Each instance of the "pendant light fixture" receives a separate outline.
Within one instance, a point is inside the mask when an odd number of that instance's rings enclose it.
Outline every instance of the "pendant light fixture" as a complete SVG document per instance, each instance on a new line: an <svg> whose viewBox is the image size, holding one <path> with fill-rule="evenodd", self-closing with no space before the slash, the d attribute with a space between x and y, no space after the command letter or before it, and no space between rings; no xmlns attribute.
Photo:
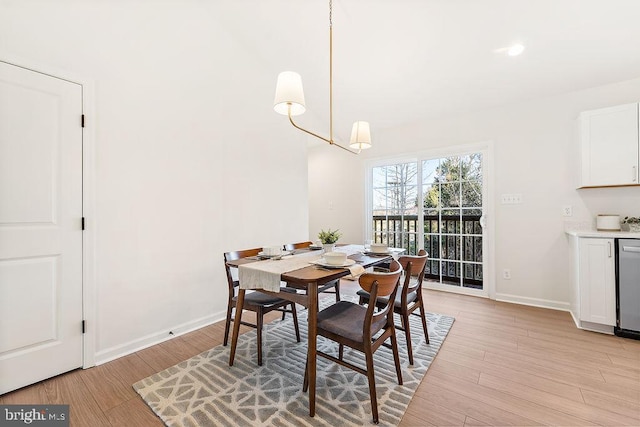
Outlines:
<svg viewBox="0 0 640 427"><path fill-rule="evenodd" d="M291 124L296 128L304 132L351 153L358 154L363 150L371 147L371 139L369 123L364 121L358 121L353 124L350 140L349 148L342 146L334 141L333 132L333 45L332 22L332 0L329 0L329 108L329 137L327 138L310 131L299 126L293 121L293 116L302 115L306 110L301 76L297 73L292 71L285 71L280 73L277 81L275 98L274 103L274 110L280 114L287 115Z"/></svg>

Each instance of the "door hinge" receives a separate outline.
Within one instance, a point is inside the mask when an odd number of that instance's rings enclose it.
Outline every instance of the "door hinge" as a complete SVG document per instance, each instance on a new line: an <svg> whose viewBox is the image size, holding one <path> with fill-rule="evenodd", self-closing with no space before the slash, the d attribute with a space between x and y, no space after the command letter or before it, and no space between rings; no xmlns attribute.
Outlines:
<svg viewBox="0 0 640 427"><path fill-rule="evenodd" d="M85 230L85 219L86 218L82 217L81 224L81 229L84 230Z"/></svg>
<svg viewBox="0 0 640 427"><path fill-rule="evenodd" d="M86 330L85 320L83 320L82 323L82 333L84 334Z"/></svg>
<svg viewBox="0 0 640 427"><path fill-rule="evenodd" d="M85 116L83 113L81 116L81 127L84 128L85 126Z"/></svg>

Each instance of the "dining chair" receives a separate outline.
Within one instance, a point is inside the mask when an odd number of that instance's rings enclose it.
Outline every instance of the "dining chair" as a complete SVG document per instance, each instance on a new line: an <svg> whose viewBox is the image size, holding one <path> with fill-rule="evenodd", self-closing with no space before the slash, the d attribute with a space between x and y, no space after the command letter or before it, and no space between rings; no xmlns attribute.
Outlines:
<svg viewBox="0 0 640 427"><path fill-rule="evenodd" d="M272 311L281 311L283 321L287 312L292 314L297 342L300 342L300 336L295 303L270 295L257 291L245 293L243 308L244 310L251 311L256 313L256 323L241 321L242 325L252 327L257 330L258 365L262 366L262 334L264 319L264 315ZM233 278L228 262L240 259L257 256L262 250L262 248L244 250L224 253L224 260L228 286L228 302L223 345L226 346L228 342L231 322L236 320L232 316L233 309L236 308L237 296L236 290L239 288L239 281ZM295 289L290 289L281 287L281 292L291 292L296 293Z"/></svg>
<svg viewBox="0 0 640 427"><path fill-rule="evenodd" d="M390 338L391 342L390 347L393 353L398 383L403 384L398 348L394 324L392 304L389 302L385 308L375 311L375 305L371 304L367 307L347 301L340 301L319 312L317 319L317 334L338 343L338 358L320 350L316 350L316 355L308 355L313 358L318 355L367 376L373 417L373 422L377 424L379 419L378 413L373 356L374 352L382 345L389 346L385 341ZM402 269L401 265L397 261L392 261L388 272L363 273L359 279L359 285L370 294L372 298L388 297L388 301L394 301ZM365 354L366 369L348 362L343 359L344 345ZM303 387L305 393L308 388L308 368L305 372Z"/></svg>
<svg viewBox="0 0 640 427"><path fill-rule="evenodd" d="M394 312L400 315L401 319L401 325L395 325L395 328L404 331L407 345L408 358L411 365L414 363L411 339L409 317L411 314L419 316L421 319L426 343L429 343L428 331L422 292L422 284L425 272L428 255L425 250L421 249L416 256L403 255L399 257L398 261L402 266L404 270L404 279L403 284L399 287L394 304ZM371 298L370 294L362 289L357 292L359 296L359 304L363 304L368 303ZM388 304L388 297L378 297L376 304L379 308L383 308ZM414 312L419 309L419 313Z"/></svg>
<svg viewBox="0 0 640 427"><path fill-rule="evenodd" d="M336 295L336 302L340 301L340 279L332 281L318 287L318 293L330 293ZM284 245L284 251L294 251L300 249L305 249L309 247L314 244L310 241L294 243ZM294 283L287 283L287 287L297 289L301 289L306 291L306 286Z"/></svg>

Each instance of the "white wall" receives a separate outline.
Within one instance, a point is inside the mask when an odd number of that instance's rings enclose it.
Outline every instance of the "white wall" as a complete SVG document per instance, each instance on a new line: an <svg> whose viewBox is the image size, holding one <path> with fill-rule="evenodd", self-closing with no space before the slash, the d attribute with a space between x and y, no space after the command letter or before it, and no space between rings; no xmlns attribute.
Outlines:
<svg viewBox="0 0 640 427"><path fill-rule="evenodd" d="M345 232L345 241L362 241L364 229L364 165L367 159L391 157L438 148L492 140L494 144L494 178L496 294L496 298L567 309L570 297L570 259L568 239L563 232L568 219L571 225L592 224L598 212L640 216L640 187L576 190L578 161L577 146L577 118L580 111L640 101L640 79L554 97L465 115L424 121L389 130L377 130L372 122L374 148L355 158L330 147L313 148L309 154L310 232L314 235L321 227L332 226ZM525 202L520 205L500 205L500 195L504 193L521 193ZM572 205L574 215L571 219L561 216L564 205ZM506 268L511 270L512 280L503 280L501 273Z"/></svg>
<svg viewBox="0 0 640 427"><path fill-rule="evenodd" d="M96 274L95 289L97 310L89 325L96 337L96 360L100 362L168 337L169 330L178 332L225 316L227 288L222 259L224 251L308 239L307 172L305 140L270 108L277 70L268 70L255 54L233 40L221 24L226 17L219 2L187 1L183 2L35 1L2 1L0 15L0 53L51 69L61 69L95 83L95 116L86 118L95 135L95 169L95 218L87 218L95 233Z"/></svg>

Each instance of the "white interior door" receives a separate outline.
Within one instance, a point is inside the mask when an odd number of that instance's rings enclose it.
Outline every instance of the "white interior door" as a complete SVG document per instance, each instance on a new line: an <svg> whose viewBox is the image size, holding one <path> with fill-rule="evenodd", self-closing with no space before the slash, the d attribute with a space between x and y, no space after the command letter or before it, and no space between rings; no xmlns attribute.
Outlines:
<svg viewBox="0 0 640 427"><path fill-rule="evenodd" d="M0 394L82 366L82 130L81 125L82 103L82 87L74 83L5 63L0 61Z"/></svg>

